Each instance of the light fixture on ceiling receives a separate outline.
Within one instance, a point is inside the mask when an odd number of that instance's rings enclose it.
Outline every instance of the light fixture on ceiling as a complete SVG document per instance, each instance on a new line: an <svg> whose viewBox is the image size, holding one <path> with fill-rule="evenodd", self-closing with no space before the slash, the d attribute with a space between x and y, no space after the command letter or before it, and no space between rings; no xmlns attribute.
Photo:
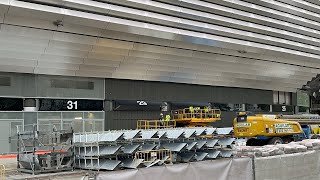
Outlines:
<svg viewBox="0 0 320 180"><path fill-rule="evenodd" d="M56 20L58 21L54 21L53 24L58 27L63 27L63 21L61 20Z"/></svg>

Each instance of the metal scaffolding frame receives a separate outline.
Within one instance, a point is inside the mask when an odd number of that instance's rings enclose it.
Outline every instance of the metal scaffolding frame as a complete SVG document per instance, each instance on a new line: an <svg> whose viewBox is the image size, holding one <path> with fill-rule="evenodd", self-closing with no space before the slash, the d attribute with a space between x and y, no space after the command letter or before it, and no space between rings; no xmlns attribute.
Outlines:
<svg viewBox="0 0 320 180"><path fill-rule="evenodd" d="M74 159L73 142L73 131L72 126L68 126L68 128L62 130L58 130L55 125L49 124L45 130L39 129L35 123L29 131L18 131L17 167L18 171L23 172L34 174L37 174L49 172L56 172L73 170Z"/></svg>

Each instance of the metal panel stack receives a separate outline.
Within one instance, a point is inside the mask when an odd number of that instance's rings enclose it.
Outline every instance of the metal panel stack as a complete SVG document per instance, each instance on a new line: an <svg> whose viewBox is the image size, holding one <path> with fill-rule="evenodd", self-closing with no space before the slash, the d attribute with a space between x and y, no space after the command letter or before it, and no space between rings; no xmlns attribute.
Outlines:
<svg viewBox="0 0 320 180"><path fill-rule="evenodd" d="M130 168L147 167L169 163L174 163L195 161L199 161L209 159L215 159L219 157L232 157L232 145L235 141L232 135L233 128L193 127L189 128L173 128L161 129L139 130L127 130L111 131L97 132L75 133L74 136L75 156L76 154L75 167L83 169L106 170L115 170L123 168Z"/></svg>
<svg viewBox="0 0 320 180"><path fill-rule="evenodd" d="M18 154L17 158L18 164L18 171L36 174L48 172L56 172L72 170L74 162L73 141L73 130L70 125L63 130L59 130L53 125L48 125L49 128L39 129L38 130L37 125L33 125L32 131L22 131L18 132Z"/></svg>

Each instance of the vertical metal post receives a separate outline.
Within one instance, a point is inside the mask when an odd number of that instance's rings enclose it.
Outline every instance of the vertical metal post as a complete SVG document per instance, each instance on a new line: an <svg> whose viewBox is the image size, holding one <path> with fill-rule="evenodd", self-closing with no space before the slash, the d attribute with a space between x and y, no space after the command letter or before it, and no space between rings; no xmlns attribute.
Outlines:
<svg viewBox="0 0 320 180"><path fill-rule="evenodd" d="M33 155L32 160L33 158L32 163L32 167L33 173L32 173L34 176L35 172L35 168L34 170L35 166L35 157L36 145L36 141L35 140L36 136L37 126L35 125L33 125Z"/></svg>

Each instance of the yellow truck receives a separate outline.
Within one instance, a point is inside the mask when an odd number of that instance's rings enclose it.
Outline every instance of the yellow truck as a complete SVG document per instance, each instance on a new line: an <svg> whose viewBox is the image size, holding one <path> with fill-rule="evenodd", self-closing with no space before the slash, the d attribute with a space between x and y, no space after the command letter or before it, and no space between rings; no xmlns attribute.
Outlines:
<svg viewBox="0 0 320 180"><path fill-rule="evenodd" d="M233 124L234 128L234 133L237 138L247 138L247 146L259 146L269 144L280 144L310 138L318 138L318 135L312 135L311 126L312 125L320 124L320 116L316 115L270 115L258 114L256 115L249 112L240 112L236 117Z"/></svg>

